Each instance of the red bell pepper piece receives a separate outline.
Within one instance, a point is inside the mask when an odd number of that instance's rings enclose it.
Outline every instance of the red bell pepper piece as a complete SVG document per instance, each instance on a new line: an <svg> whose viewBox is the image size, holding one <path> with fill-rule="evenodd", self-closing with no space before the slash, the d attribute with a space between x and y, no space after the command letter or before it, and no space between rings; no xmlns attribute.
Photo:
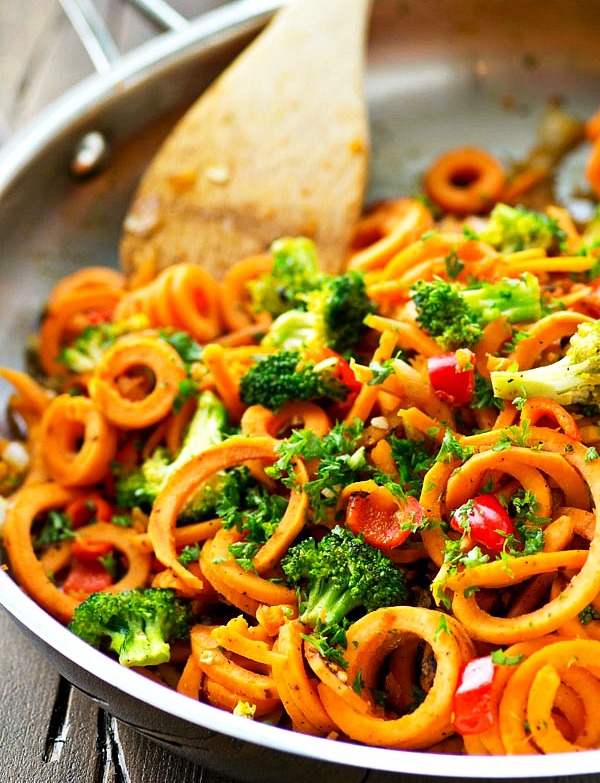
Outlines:
<svg viewBox="0 0 600 783"><path fill-rule="evenodd" d="M63 586L64 593L78 597L87 596L95 592L101 591L113 584L113 578L98 559L86 561L81 559L75 559L72 564Z"/></svg>
<svg viewBox="0 0 600 783"><path fill-rule="evenodd" d="M469 349L460 349L454 352L428 357L428 372L430 382L437 396L449 403L454 405L467 404L471 402L475 386L475 356Z"/></svg>
<svg viewBox="0 0 600 783"><path fill-rule="evenodd" d="M355 535L362 534L366 543L382 550L390 550L403 544L410 534L413 527L421 525L424 515L424 510L418 501L412 496L408 496L404 499L398 498L382 486L371 492L357 492L350 495L346 511L346 524Z"/></svg>
<svg viewBox="0 0 600 783"><path fill-rule="evenodd" d="M72 528L75 529L81 526L89 523L93 520L100 522L110 522L113 513L111 505L103 498L99 495L94 493L87 496L81 497L74 500L67 504L65 511L71 521Z"/></svg>
<svg viewBox="0 0 600 783"><path fill-rule="evenodd" d="M506 509L493 494L482 494L467 502L454 511L450 523L452 528L460 532L468 532L474 542L495 553L499 553L503 551L507 536L515 534L515 526Z"/></svg>
<svg viewBox="0 0 600 783"><path fill-rule="evenodd" d="M497 666L492 661L491 655L471 660L463 664L459 672L458 684L453 697L454 727L460 735L477 734L490 730L494 726L496 719L495 701L493 695L493 681Z"/></svg>
<svg viewBox="0 0 600 783"><path fill-rule="evenodd" d="M107 541L100 541L81 537L74 539L71 550L74 556L83 561L88 562L97 560L112 551L113 545Z"/></svg>

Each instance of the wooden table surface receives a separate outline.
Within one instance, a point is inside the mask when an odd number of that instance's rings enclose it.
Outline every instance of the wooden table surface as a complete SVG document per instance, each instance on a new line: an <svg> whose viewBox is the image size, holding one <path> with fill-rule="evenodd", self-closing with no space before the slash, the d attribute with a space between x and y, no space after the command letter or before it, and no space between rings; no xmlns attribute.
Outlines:
<svg viewBox="0 0 600 783"><path fill-rule="evenodd" d="M0 783L230 783L229 779L196 766L164 750L97 708L91 700L71 688L17 630L6 613L0 608ZM94 70L90 61L57 0L0 0L0 144L12 133L35 118L40 109ZM96 0L95 5L107 23L121 51L125 52L157 33L157 29L123 0ZM222 3L219 0L172 0L171 6L189 19Z"/></svg>

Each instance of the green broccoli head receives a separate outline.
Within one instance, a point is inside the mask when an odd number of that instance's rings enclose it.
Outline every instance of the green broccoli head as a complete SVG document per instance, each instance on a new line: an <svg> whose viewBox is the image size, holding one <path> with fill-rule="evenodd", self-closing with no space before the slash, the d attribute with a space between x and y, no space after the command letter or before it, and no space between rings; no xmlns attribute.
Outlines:
<svg viewBox="0 0 600 783"><path fill-rule="evenodd" d="M120 663L126 666L148 666L168 662L170 658L170 641L187 637L191 622L190 607L177 598L174 591L160 588L148 588L117 593L94 593L75 609L73 620L69 624L69 630L96 648L110 650L118 655Z"/></svg>
<svg viewBox="0 0 600 783"><path fill-rule="evenodd" d="M467 287L438 278L428 281L419 281L412 288L412 298L417 311L416 320L436 341L445 351L463 347L472 349L483 336L483 328L496 318L503 317L510 323L533 322L541 316L541 295L539 282L536 276L530 273L525 273L517 278L503 278L494 282L484 281Z"/></svg>
<svg viewBox="0 0 600 783"><path fill-rule="evenodd" d="M416 308L416 319L420 326L432 336L442 349L449 351L458 348L473 348L482 337L483 332L474 312L462 296L459 284L436 278L431 281L418 281L411 289L413 302Z"/></svg>
<svg viewBox="0 0 600 783"><path fill-rule="evenodd" d="M308 294L306 298L307 311L314 314L324 323L327 345L338 352L342 352L357 344L366 333L365 319L376 310L376 305L368 296L363 276L359 272L351 271L342 275L327 277L319 288Z"/></svg>
<svg viewBox="0 0 600 783"><path fill-rule="evenodd" d="M299 298L296 306L277 317L271 325L263 341L265 345L286 350L306 348L328 347L338 352L343 352L357 344L368 330L364 320L376 310L376 305L368 296L365 283L361 274L355 271L338 276L323 276L317 286Z"/></svg>
<svg viewBox="0 0 600 783"><path fill-rule="evenodd" d="M538 247L550 251L559 251L561 243L565 240L565 235L556 220L544 214L528 210L520 206L512 207L504 203L500 203L495 205L490 215L486 226L479 234L479 238L502 252L507 253L519 251L533 247Z"/></svg>
<svg viewBox="0 0 600 783"><path fill-rule="evenodd" d="M406 603L408 595L404 575L382 551L373 547L344 527L336 526L318 542L313 538L307 538L291 548L281 562L288 585L298 588L301 620L312 627L339 625L350 612L361 607L369 612L382 607Z"/></svg>
<svg viewBox="0 0 600 783"><path fill-rule="evenodd" d="M270 273L262 276L248 285L253 307L256 311L266 311L275 317L296 306L301 296L314 288L321 277L315 243L304 237L284 237L273 242L270 249L273 257L273 267Z"/></svg>
<svg viewBox="0 0 600 783"><path fill-rule="evenodd" d="M478 284L464 288L461 292L462 297L474 313L478 323L483 326L500 317L504 317L508 323L536 322L541 317L541 293L539 281L536 275L529 273L524 273L516 278L505 277L495 282L484 281Z"/></svg>
<svg viewBox="0 0 600 783"><path fill-rule="evenodd" d="M173 458L165 447L160 446L136 469L125 472L116 471L115 490L117 503L121 508L150 507L171 476L187 462L209 448L221 442L228 424L226 409L220 399L208 389L199 395L196 410L188 426L182 446L177 455ZM206 501L207 513L212 506L220 478L217 473L215 480L200 488L193 501L199 518L203 513L202 508Z"/></svg>
<svg viewBox="0 0 600 783"><path fill-rule="evenodd" d="M246 405L259 404L276 411L286 403L292 401L306 401L325 398L335 400L345 400L350 390L337 377L334 366L324 361L322 368L303 358L301 351L293 351L281 351L261 357L246 373L240 380L240 397Z"/></svg>
<svg viewBox="0 0 600 783"><path fill-rule="evenodd" d="M491 380L494 396L506 400L512 400L518 397L527 398L537 396L544 397L564 405L581 404L600 404L600 320L580 323L577 330L571 338L568 349L562 358L551 364L522 371L514 370L496 370L491 373Z"/></svg>
<svg viewBox="0 0 600 783"><path fill-rule="evenodd" d="M86 327L71 344L62 348L59 357L59 362L68 370L75 373L82 373L93 372L105 351L121 336L148 328L149 322L146 314L138 314L124 320L116 322L103 322Z"/></svg>

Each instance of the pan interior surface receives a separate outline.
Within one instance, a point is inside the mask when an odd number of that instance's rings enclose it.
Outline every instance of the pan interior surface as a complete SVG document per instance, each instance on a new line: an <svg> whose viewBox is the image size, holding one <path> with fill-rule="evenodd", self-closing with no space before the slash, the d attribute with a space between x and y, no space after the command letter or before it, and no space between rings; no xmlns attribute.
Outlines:
<svg viewBox="0 0 600 783"><path fill-rule="evenodd" d="M482 145L507 163L523 157L535 143L538 126L548 102L557 102L569 113L583 120L600 106L600 17L597 0L533 0L523 3L505 0L375 0L370 31L366 88L370 115L372 153L368 200L416 194L424 167L440 152L453 146ZM216 12L183 41L171 34L139 58L123 59L118 74L93 78L73 94L75 98L47 115L48 128L28 129L7 152L0 153L0 255L0 333L4 334L2 364L23 367L24 351L49 290L57 279L83 265L117 265L121 222L141 171L178 116L260 29L275 4L239 2L229 15ZM25 633L75 684L121 718L184 755L248 781L301 781L317 774L324 781L372 781L458 779L514 780L569 778L569 783L596 779L600 771L600 751L567 756L487 759L398 752L336 743L243 722L163 690L88 649L24 596L4 571L0 575L0 599ZM89 131L101 131L109 145L107 164L94 176L75 178L69 170L76 143ZM557 196L566 206L576 202L583 187L584 148L566 157L556 177ZM3 407L10 390L3 386L0 395Z"/></svg>

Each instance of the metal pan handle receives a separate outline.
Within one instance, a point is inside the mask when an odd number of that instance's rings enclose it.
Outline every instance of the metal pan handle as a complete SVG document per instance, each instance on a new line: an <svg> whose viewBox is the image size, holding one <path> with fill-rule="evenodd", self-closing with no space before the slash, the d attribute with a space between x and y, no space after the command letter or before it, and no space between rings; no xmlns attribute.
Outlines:
<svg viewBox="0 0 600 783"><path fill-rule="evenodd" d="M112 65L122 55L106 24L97 10L92 0L58 0L89 56L97 72L103 73L111 69ZM164 30L169 31L181 30L189 24L188 20L174 9L164 0L127 0L130 4L134 6L155 24Z"/></svg>

